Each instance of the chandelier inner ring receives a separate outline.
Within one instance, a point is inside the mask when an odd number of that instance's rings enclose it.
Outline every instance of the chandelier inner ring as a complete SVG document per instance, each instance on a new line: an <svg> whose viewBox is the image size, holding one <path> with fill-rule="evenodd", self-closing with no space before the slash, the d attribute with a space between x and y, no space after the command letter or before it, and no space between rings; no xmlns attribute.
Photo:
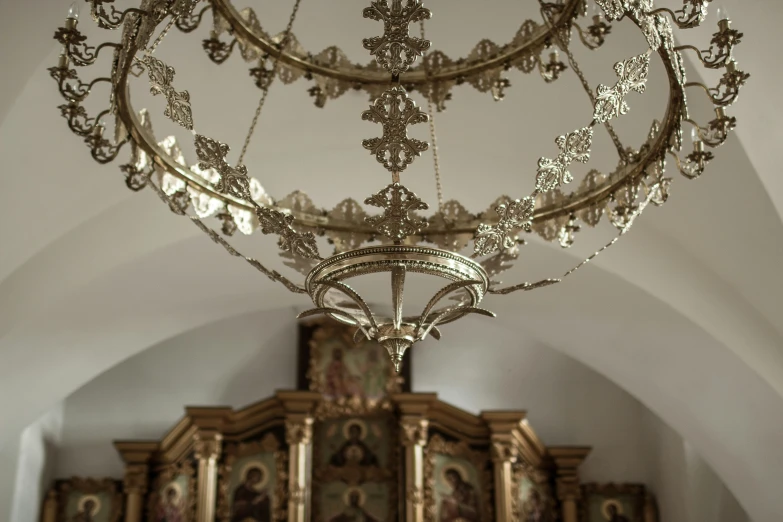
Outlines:
<svg viewBox="0 0 783 522"><path fill-rule="evenodd" d="M536 27L530 34L516 36L512 42L502 47L499 52L490 56L459 60L437 70L426 70L422 64L406 72L404 76L404 85L409 86L427 85L459 80L514 61L536 49L549 46L553 40L551 34L553 30L560 30L570 25L571 21L579 15L579 8L584 0L567 0L558 15L553 18L551 29L547 24ZM276 41L268 35L260 34L253 27L232 4L231 0L211 0L212 5L238 38L246 44L259 49L286 64L306 72L360 85L378 85L385 86L389 84L389 76L386 71L357 64L342 64L338 67L316 62L308 57L286 51L281 51Z"/></svg>
<svg viewBox="0 0 783 522"><path fill-rule="evenodd" d="M342 282L364 275L388 272L402 268L406 272L434 276L456 283L467 284L455 290L454 295L460 295L456 290L462 290L460 305L466 307L476 307L486 294L489 284L489 277L482 266L469 258L452 252L420 246L398 245L382 245L357 249L330 257L312 269L305 280L305 288L315 305L320 308L337 308L330 297L335 288L323 282ZM439 315L447 308L455 306L453 302L441 307L431 309L427 315L433 317ZM447 316L438 324L446 324L460 318L466 314L457 312ZM406 323L414 323L421 316L407 316L402 320ZM355 324L335 314L333 319L350 324Z"/></svg>

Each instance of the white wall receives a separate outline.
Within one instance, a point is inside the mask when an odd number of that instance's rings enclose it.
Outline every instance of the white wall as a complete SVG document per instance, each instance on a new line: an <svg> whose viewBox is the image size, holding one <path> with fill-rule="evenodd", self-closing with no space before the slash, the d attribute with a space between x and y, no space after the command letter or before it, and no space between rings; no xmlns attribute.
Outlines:
<svg viewBox="0 0 783 522"><path fill-rule="evenodd" d="M413 386L415 391L436 391L445 400L475 413L483 409L526 409L532 426L547 445L586 444L594 448L581 473L584 481L637 481L647 483L660 497L663 522L740 522L748 519L713 472L687 448L682 438L628 393L588 367L534 340L474 320L450 325L448 338L441 342L429 341L413 348ZM290 309L234 317L178 336L125 361L78 390L66 400L62 445L56 460L56 475L121 476L122 464L110 442L118 438L158 438L182 416L184 405L228 405L238 408L270 395L274 390L294 387L296 374L296 326ZM484 371L486 357L508 357L513 354L502 373Z"/></svg>
<svg viewBox="0 0 783 522"><path fill-rule="evenodd" d="M38 520L43 498L55 477L54 470L54 457L61 440L64 416L64 409L62 403L23 430L20 440L16 472L16 480L13 496L11 511L11 522L33 522Z"/></svg>
<svg viewBox="0 0 783 522"><path fill-rule="evenodd" d="M651 473L649 484L658 497L661 522L673 521L706 522L749 522L750 519L723 483L691 446L691 445L649 411L645 415L644 424L650 449L650 459Z"/></svg>
<svg viewBox="0 0 783 522"><path fill-rule="evenodd" d="M68 397L65 402L65 425L62 450L58 452L56 470L58 475L122 476L123 464L110 442L116 439L158 439L184 415L184 406L205 405L226 405L240 407L269 396L277 389L295 388L296 374L297 329L292 310L286 309L258 314L240 316L195 330L162 343L127 360L103 374Z"/></svg>

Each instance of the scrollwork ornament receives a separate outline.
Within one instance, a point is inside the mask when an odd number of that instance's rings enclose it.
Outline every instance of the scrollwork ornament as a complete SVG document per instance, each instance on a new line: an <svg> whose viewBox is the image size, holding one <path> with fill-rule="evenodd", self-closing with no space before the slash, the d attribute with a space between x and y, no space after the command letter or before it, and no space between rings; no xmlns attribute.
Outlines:
<svg viewBox="0 0 783 522"><path fill-rule="evenodd" d="M685 0L683 7L675 12L674 20L680 29L684 29L693 28L698 26L707 18L707 4L712 0Z"/></svg>
<svg viewBox="0 0 783 522"><path fill-rule="evenodd" d="M410 36L409 31L409 24L429 19L433 15L430 11L422 6L421 0L406 0L405 5L402 0L391 0L391 6L388 0L373 0L370 7L364 8L363 17L384 22L384 32L382 36L363 39L363 46L375 57L378 64L393 75L397 76L408 70L417 58L430 48L431 42L427 40Z"/></svg>
<svg viewBox="0 0 783 522"><path fill-rule="evenodd" d="M174 0L170 10L172 15L176 17L186 17L190 16L192 12L196 5L200 0Z"/></svg>
<svg viewBox="0 0 783 522"><path fill-rule="evenodd" d="M120 170L125 173L125 179L127 187L136 193L146 187L153 170L145 171L138 168L132 164L125 164L120 166Z"/></svg>
<svg viewBox="0 0 783 522"><path fill-rule="evenodd" d="M726 71L721 78L717 87L707 89L710 95L714 104L720 107L726 107L732 105L737 98L740 90L745 84L750 77L750 74L736 68L736 62L729 62L726 67Z"/></svg>
<svg viewBox="0 0 783 522"><path fill-rule="evenodd" d="M512 231L520 229L530 231L534 209L534 201L532 197L527 197L498 205L495 210L500 217L497 225L479 224L474 244L474 255L479 256L488 255L496 251L506 251L516 247L517 237Z"/></svg>
<svg viewBox="0 0 783 522"><path fill-rule="evenodd" d="M163 94L167 101L167 106L163 115L169 118L176 123L189 130L193 130L193 125L192 110L190 104L190 96L188 91L178 92L172 85L173 80L175 73L175 69L162 61L150 55L144 57L143 62L147 69L150 82L150 92L154 95Z"/></svg>
<svg viewBox="0 0 783 522"><path fill-rule="evenodd" d="M236 233L238 227L233 217L230 212L220 212L216 217L222 221L221 231L222 231L224 235L231 237Z"/></svg>
<svg viewBox="0 0 783 522"><path fill-rule="evenodd" d="M231 149L228 145L201 135L196 135L195 142L197 156L199 160L198 168L206 170L211 168L218 172L221 177L215 188L219 191L248 201L252 201L250 190L250 180L247 174L247 169L243 164L233 168L226 162L225 157Z"/></svg>
<svg viewBox="0 0 783 522"><path fill-rule="evenodd" d="M629 108L624 98L631 89L639 93L644 93L648 76L650 51L615 64L614 69L620 80L611 88L601 83L598 87L593 117L596 122L601 123L628 112Z"/></svg>
<svg viewBox="0 0 783 522"><path fill-rule="evenodd" d="M79 136L85 137L92 133L96 124L96 120L88 115L84 106L80 105L75 102L69 103L58 106L62 116L67 120L70 130Z"/></svg>
<svg viewBox="0 0 783 522"><path fill-rule="evenodd" d="M540 158L538 162L538 170L536 180L536 189L540 192L547 192L573 181L573 176L568 170L569 165L574 161L585 163L590 159L590 150L592 143L593 131L591 127L586 127L558 137L556 143L560 151L556 159Z"/></svg>
<svg viewBox="0 0 783 522"><path fill-rule="evenodd" d="M295 218L290 214L286 214L280 211L268 207L256 206L256 214L259 220L262 234L275 234L279 235L279 247L281 250L288 251L295 255L310 259L320 259L314 234L311 232L300 233L293 229L292 224Z"/></svg>
<svg viewBox="0 0 783 522"><path fill-rule="evenodd" d="M383 208L384 212L379 216L367 216L365 221L385 236L394 241L400 241L409 236L417 234L427 227L427 222L422 219L411 217L410 212L417 210L426 210L429 206L420 199L415 194L399 183L392 183L377 193L367 198L365 204L377 207Z"/></svg>
<svg viewBox="0 0 783 522"><path fill-rule="evenodd" d="M611 21L615 20L619 21L625 14L626 10L626 1L622 0L594 0L604 12L607 20Z"/></svg>
<svg viewBox="0 0 783 522"><path fill-rule="evenodd" d="M237 44L237 40L233 39L229 44L222 41L216 36L213 35L209 38L202 41L202 46L210 59L217 64L221 64L229 58L235 45Z"/></svg>
<svg viewBox="0 0 783 522"><path fill-rule="evenodd" d="M375 155L378 162L391 172L402 172L415 158L428 149L428 143L407 136L407 125L429 122L429 116L419 108L413 100L409 98L405 89L401 86L397 85L385 91L362 115L363 120L382 124L383 130L382 137L363 140L362 146Z"/></svg>
<svg viewBox="0 0 783 522"><path fill-rule="evenodd" d="M179 190L169 196L168 201L170 210L178 215L185 215L190 202L190 196L187 190Z"/></svg>

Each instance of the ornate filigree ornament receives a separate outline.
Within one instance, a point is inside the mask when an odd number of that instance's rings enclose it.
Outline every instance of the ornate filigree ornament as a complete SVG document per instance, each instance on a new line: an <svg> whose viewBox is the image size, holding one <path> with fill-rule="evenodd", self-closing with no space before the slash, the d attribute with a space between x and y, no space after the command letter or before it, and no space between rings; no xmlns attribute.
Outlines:
<svg viewBox="0 0 783 522"><path fill-rule="evenodd" d="M423 39L410 36L409 31L409 24L430 19L432 15L430 11L422 6L421 0L406 0L403 6L403 0L391 0L391 5L385 0L373 0L370 7L364 9L363 17L384 22L384 34L379 37L368 38L363 40L363 46L375 57L378 64L385 70L396 76L407 71L414 61L430 48L431 42Z"/></svg>
<svg viewBox="0 0 783 522"><path fill-rule="evenodd" d="M426 123L429 119L428 115L422 111L408 95L402 86L395 86L385 91L362 115L363 120L381 124L383 129L383 137L364 140L361 145L375 155L378 162L391 172L402 172L415 158L428 149L428 143L407 136L407 126L420 123Z"/></svg>
<svg viewBox="0 0 783 522"><path fill-rule="evenodd" d="M180 92L176 91L172 85L175 72L174 68L167 65L162 61L149 55L142 60L147 69L150 81L150 91L153 95L162 94L166 97L168 103L163 115L169 118L176 123L189 130L193 130L193 123L192 112L190 104L190 94L186 91Z"/></svg>
<svg viewBox="0 0 783 522"><path fill-rule="evenodd" d="M648 75L650 51L643 54L615 64L614 69L619 78L618 82L611 88L602 84L598 86L595 107L593 116L596 122L603 123L620 115L626 114L629 108L625 100L626 93L632 90L643 94Z"/></svg>
<svg viewBox="0 0 783 522"><path fill-rule="evenodd" d="M495 210L500 218L497 225L491 226L483 223L478 226L474 247L474 253L479 256L485 256L497 251L508 251L516 247L518 239L512 232L519 229L530 231L534 207L534 201L532 197L521 199L498 205Z"/></svg>
<svg viewBox="0 0 783 522"><path fill-rule="evenodd" d="M409 236L417 234L429 225L425 220L414 218L409 215L411 211L428 209L428 205L422 201L413 193L398 183L393 183L365 200L365 204L385 209L381 216L369 216L365 218L366 222L388 238L398 242Z"/></svg>
<svg viewBox="0 0 783 522"><path fill-rule="evenodd" d="M308 53L291 32L301 0L296 0L285 32L274 35L265 32L252 9L237 11L228 1L140 0L139 7L120 11L108 0L87 0L93 20L102 28L121 28L121 40L92 46L78 28L78 17L71 14L53 36L64 48L56 65L48 70L65 102L58 107L70 130L84 142L96 162L111 163L128 144L132 157L120 166L127 186L135 192L149 187L176 215L184 216L231 256L242 258L264 275L293 292L308 294L315 307L301 316L323 314L357 327L357 336L381 342L398 368L407 349L428 336L440 338L440 326L470 314L495 315L479 306L485 295L534 290L560 282L624 236L648 205L660 206L668 199L672 179L664 175L668 157L685 178L700 177L715 158L712 150L725 142L738 121L726 112L750 77L733 60L733 50L744 39L727 18L721 19L706 51L690 45L675 46L673 28L695 28L705 20L708 0L685 0L679 11L653 7L653 0L594 0L603 12L582 28L578 22L585 0L541 4L542 23L526 20L510 43L500 46L485 38L463 59L452 59L440 51L430 51L422 23L432 15L419 0L372 0L363 16L383 22L384 34L362 41L376 63L355 65L334 45L319 53ZM466 83L500 101L511 84L505 73L510 70L538 71L547 83L573 71L593 103L579 128L556 137L557 156L539 158L530 194L499 198L484 212L472 213L457 201L443 201L438 162L435 156L437 212L425 217L428 206L399 179L413 159L429 149L428 143L408 136L408 126L428 122L435 154L433 110L443 110L455 86ZM333 209L322 209L300 191L278 200L266 193L260 181L249 176L243 160L272 81L291 84L302 77L315 83L309 90L318 107L354 88L367 92L373 100L361 119L381 124L382 135L362 142L391 175L391 184L361 202L346 197ZM196 130L190 94L174 87L175 69L153 54L173 26L187 34L196 30L207 12L213 15L213 29L202 45L214 62L222 63L238 48L262 94L241 153L233 166L227 161L230 147ZM522 255L522 233L534 233L567 249L590 227L597 226L605 214L618 236L569 271L543 280L502 286L496 277L509 271ZM616 84L591 87L570 49L578 41L592 50L599 49L615 23L627 21L639 27L648 45L646 52L615 62ZM666 111L641 144L628 146L609 123L629 113L628 94L645 92L652 56L662 60L670 89ZM129 98L130 83L145 72L155 101L165 99L164 115L193 133L197 163L189 165L174 136L157 140L147 111L134 109ZM307 276L301 285L234 248L226 238L259 230L277 236L282 265ZM349 283L357 277L387 273L391 288L391 314L379 314ZM406 282L411 272L443 280L443 285L417 315L404 314ZM606 173L580 168L594 154L593 137L604 126L618 153L617 169ZM682 55L692 51L705 67L723 71L715 86L686 81ZM714 105L715 118L704 124L690 118L686 101L692 91ZM76 68L94 65L105 48L114 52L108 74L82 82ZM93 116L83 105L97 87L110 89L109 107ZM693 151L683 151L683 125L692 128ZM335 247L332 256L319 254L319 236ZM412 98L420 94L427 100L427 113ZM420 25L421 37L411 36L411 23ZM472 247L472 259L460 252ZM380 238L381 246L366 244Z"/></svg>

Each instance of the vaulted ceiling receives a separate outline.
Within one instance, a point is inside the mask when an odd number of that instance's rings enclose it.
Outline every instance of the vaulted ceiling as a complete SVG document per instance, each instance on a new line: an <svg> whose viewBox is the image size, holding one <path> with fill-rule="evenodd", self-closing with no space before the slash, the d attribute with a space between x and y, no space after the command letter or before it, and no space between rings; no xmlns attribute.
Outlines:
<svg viewBox="0 0 783 522"><path fill-rule="evenodd" d="M779 1L732 2L733 20L746 36L736 53L743 69L754 75L730 113L740 120L736 135L720 149L702 180L676 179L667 205L647 212L619 244L562 284L526 294L490 299L488 307L499 312L496 327L521 332L580 360L626 389L686 438L710 463L756 522L783 519L783 448L780 444L783 422L783 282L777 271L783 263L783 182L777 172L776 148L782 134L775 94L781 79L769 40L783 11ZM100 167L92 161L82 143L68 132L55 107L61 102L46 70L60 53L50 35L61 22L68 2L32 0L0 4L0 42L3 46L0 109L0 146L5 167L0 188L0 462L12 462L11 442L28 423L75 390L132 355L169 338L211 322L252 311L305 306L304 302L224 254L149 194L134 195L126 189L116 166ZM576 126L589 108L572 75L546 86L538 77L518 75L502 104L467 88L457 89L447 111L436 116L447 197L458 197L473 211L483 210L499 194L519 195L529 191L536 158L550 150L553 137ZM325 206L350 196L361 200L386 179L357 143L375 131L357 117L367 100L356 93L316 110L302 83L274 88L246 163L274 196L304 187ZM176 74L193 94L195 113L238 149L259 95L238 59L217 67L204 57L197 37L176 36L159 51L181 65ZM429 2L436 14L430 35L438 47L461 56L483 35L498 34L498 42L515 31L520 7L505 1L483 11L467 0L456 13L445 0ZM335 41L347 51L359 49L358 38L375 28L353 20L365 2L354 1L334 8L305 0L295 32L306 46L317 50ZM559 273L604 242L605 231L585 231L570 251L534 242L523 254L523 262L505 278L509 283ZM627 132L638 136L663 109L663 98L648 93L632 99ZM618 28L595 82L611 79L611 60L628 56L642 44ZM465 386L481 387L514 362L513 346L502 349ZM434 202L429 162L423 158L410 174L418 194ZM288 4L269 7L270 31L283 27ZM258 255L274 260L274 241L257 234L246 242L264 245ZM710 28L686 31L688 43L708 41ZM161 103L147 103L160 121ZM612 165L598 156L597 166ZM656 4L677 6L676 0Z"/></svg>

